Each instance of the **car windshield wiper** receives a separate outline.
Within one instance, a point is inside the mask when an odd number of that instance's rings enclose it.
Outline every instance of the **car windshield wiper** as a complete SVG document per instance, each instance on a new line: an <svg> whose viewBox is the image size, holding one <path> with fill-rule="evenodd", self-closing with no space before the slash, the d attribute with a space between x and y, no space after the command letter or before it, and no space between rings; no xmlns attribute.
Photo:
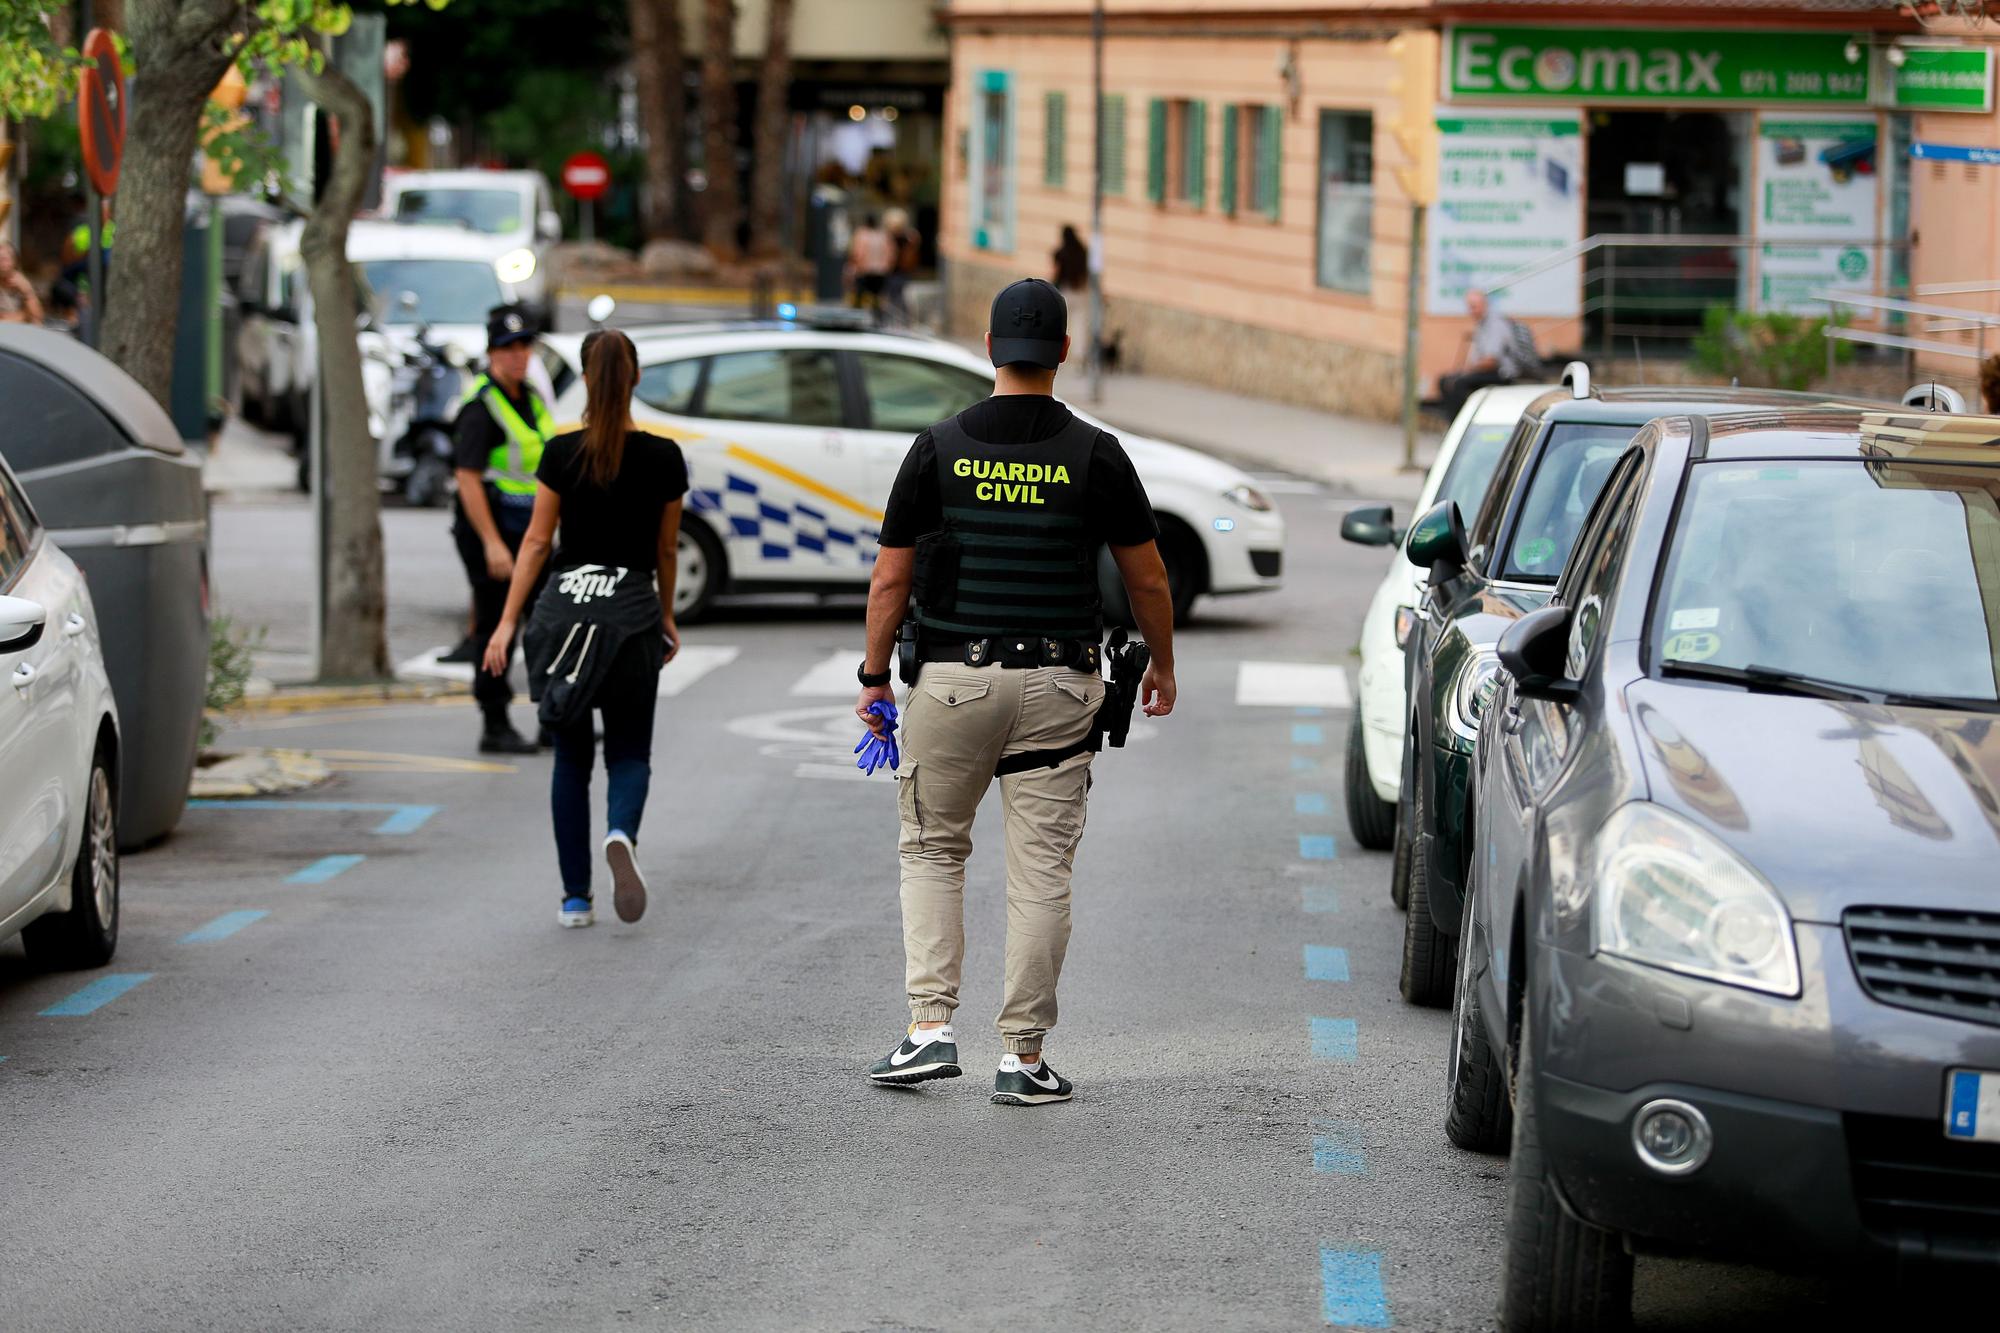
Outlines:
<svg viewBox="0 0 2000 1333"><path fill-rule="evenodd" d="M1754 691L1774 692L1844 701L1881 702L1883 693L1839 682L1828 681L1758 664L1736 667L1668 658L1660 663L1661 674L1740 684Z"/></svg>
<svg viewBox="0 0 2000 1333"><path fill-rule="evenodd" d="M1888 691L1882 697L1881 702L1892 705L1930 708L1971 712L2000 713L2000 700L1971 697L1948 696L1896 691Z"/></svg>

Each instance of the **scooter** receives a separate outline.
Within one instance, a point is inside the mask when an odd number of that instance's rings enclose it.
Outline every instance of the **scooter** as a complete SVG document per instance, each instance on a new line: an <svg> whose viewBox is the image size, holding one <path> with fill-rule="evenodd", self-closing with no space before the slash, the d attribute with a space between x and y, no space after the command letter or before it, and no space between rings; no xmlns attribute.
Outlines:
<svg viewBox="0 0 2000 1333"><path fill-rule="evenodd" d="M389 413L382 439L382 477L389 486L399 485L406 503L413 507L437 507L446 503L453 490L453 441L451 425L460 406L464 369L451 352L434 339L429 323L418 318L413 345L405 348L393 383ZM405 292L397 300L403 310L415 312L418 301L414 292Z"/></svg>

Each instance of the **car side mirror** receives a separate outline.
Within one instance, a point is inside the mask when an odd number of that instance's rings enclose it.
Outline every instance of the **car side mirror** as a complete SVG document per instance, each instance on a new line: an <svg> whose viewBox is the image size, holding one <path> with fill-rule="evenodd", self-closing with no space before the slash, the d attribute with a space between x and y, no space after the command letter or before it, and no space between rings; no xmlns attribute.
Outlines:
<svg viewBox="0 0 2000 1333"><path fill-rule="evenodd" d="M21 598L0 596L0 654L22 653L35 646L41 639L47 623L47 610L41 604Z"/></svg>
<svg viewBox="0 0 2000 1333"><path fill-rule="evenodd" d="M1339 533L1345 541L1366 546L1394 545L1397 535L1393 522L1393 510L1388 505L1351 510L1343 517Z"/></svg>
<svg viewBox="0 0 2000 1333"><path fill-rule="evenodd" d="M608 294L600 293L589 300L586 309L587 316L593 325L602 325L611 318L617 307L616 300Z"/></svg>
<svg viewBox="0 0 2000 1333"><path fill-rule="evenodd" d="M559 213L551 209L540 212L538 220L538 234L542 239L553 242L560 241L562 237L562 225Z"/></svg>
<svg viewBox="0 0 2000 1333"><path fill-rule="evenodd" d="M1573 616L1572 608L1552 604L1523 616L1502 633L1496 649L1501 666L1515 678L1517 692L1523 696L1558 702L1570 702L1578 696L1578 683L1563 676Z"/></svg>
<svg viewBox="0 0 2000 1333"><path fill-rule="evenodd" d="M1431 569L1433 584L1442 583L1462 572L1469 560L1467 538L1461 513L1456 502L1447 500L1437 503L1413 524L1405 551L1410 563Z"/></svg>

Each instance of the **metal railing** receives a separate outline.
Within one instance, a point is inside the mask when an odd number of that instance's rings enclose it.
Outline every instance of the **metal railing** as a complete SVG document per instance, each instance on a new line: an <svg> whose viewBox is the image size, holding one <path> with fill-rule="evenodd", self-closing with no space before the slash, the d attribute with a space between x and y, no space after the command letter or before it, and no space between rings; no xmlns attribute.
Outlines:
<svg viewBox="0 0 2000 1333"><path fill-rule="evenodd" d="M1984 361L1987 355L1989 330L2000 329L2000 315L1960 307L1876 296L1870 293L1825 290L1813 292L1813 300L1827 302L1830 314L1826 334L1828 373L1834 370L1837 347L1841 342ZM1982 283L1931 284L1919 290L1926 295L1968 295L2000 291L2000 284ZM1844 316L1843 311L1861 311L1876 316L1885 327L1875 328L1853 325ZM1947 340L1937 335L1970 335Z"/></svg>

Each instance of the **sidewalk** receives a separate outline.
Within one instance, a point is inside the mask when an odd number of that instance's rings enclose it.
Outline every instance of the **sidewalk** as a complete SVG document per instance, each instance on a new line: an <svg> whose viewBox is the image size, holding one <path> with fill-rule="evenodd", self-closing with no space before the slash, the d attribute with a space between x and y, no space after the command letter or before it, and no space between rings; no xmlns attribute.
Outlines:
<svg viewBox="0 0 2000 1333"><path fill-rule="evenodd" d="M1115 427L1196 448L1252 470L1276 470L1318 481L1347 496L1413 502L1441 437L1434 432L1420 432L1417 454L1419 470L1402 470L1402 433L1399 425L1351 418L1170 380L1134 374L1106 375L1101 403L1087 401L1080 371L1076 382L1064 385L1065 397Z"/></svg>

